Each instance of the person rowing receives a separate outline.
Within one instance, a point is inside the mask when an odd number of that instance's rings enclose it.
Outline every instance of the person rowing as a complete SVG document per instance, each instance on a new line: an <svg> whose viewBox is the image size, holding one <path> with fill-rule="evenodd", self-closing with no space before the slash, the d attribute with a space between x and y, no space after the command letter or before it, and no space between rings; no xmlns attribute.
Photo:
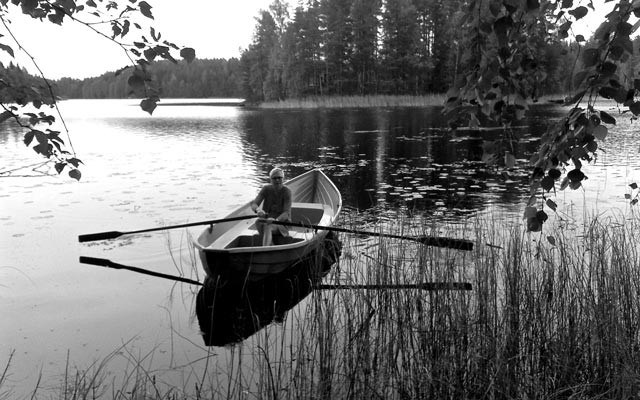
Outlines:
<svg viewBox="0 0 640 400"><path fill-rule="evenodd" d="M282 225L277 225L270 223L273 221L290 222L291 214L292 197L291 190L284 185L284 171L280 168L276 167L269 172L270 183L263 186L256 197L250 204L252 211L256 213L260 219L257 221L256 226L262 238L262 246L268 246L273 244L273 235L285 237L289 237L289 232L287 227ZM259 207L262 203L262 208Z"/></svg>

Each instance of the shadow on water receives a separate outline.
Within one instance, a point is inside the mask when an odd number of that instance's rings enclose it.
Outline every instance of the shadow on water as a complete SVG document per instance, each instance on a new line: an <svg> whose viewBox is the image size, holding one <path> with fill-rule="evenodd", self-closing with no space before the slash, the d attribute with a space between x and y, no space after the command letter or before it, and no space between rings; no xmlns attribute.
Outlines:
<svg viewBox="0 0 640 400"><path fill-rule="evenodd" d="M282 322L288 312L310 294L340 257L342 245L335 234L330 232L325 239L322 246L305 258L294 263L282 273L270 276L256 283L239 279L217 280L207 279L197 295L196 312L205 346L223 346L241 342L273 322Z"/></svg>

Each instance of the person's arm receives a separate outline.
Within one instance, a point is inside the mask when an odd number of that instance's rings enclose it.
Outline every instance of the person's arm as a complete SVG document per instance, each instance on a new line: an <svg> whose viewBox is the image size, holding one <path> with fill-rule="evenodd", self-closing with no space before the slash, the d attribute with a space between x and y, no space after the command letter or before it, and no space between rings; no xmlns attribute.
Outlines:
<svg viewBox="0 0 640 400"><path fill-rule="evenodd" d="M283 208L283 212L275 219L278 221L287 221L291 219L291 208L292 204L291 193L290 189L286 188L287 190Z"/></svg>
<svg viewBox="0 0 640 400"><path fill-rule="evenodd" d="M258 216L262 217L265 215L259 215L261 214L265 214L264 211L258 212L259 205L263 202L264 198L264 187L263 187L258 194L255 199L250 202L250 207L252 211L258 213Z"/></svg>

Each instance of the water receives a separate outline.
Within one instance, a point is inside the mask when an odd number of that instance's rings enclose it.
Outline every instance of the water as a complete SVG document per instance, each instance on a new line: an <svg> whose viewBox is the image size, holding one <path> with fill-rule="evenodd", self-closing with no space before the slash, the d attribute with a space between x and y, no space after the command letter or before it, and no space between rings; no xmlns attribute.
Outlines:
<svg viewBox="0 0 640 400"><path fill-rule="evenodd" d="M198 288L128 272L80 264L77 259L83 255L110 259L116 262L202 280L202 272L191 270L194 259L188 242L201 228L131 236L109 242L77 243L77 235L110 230L124 231L219 218L254 196L274 164L282 166L290 177L314 167L321 167L342 191L346 212L378 216L389 210L398 210L454 227L480 216L519 223L527 192L527 171L517 168L505 175L481 164L481 142L478 132L443 133L442 122L438 109L375 109L263 111L232 107L190 106L160 106L151 118L129 100L64 101L61 105L76 153L84 163L80 183L41 167L46 174L25 167L42 161L21 143L22 134L5 126L0 134L0 172L14 170L0 176L0 311L4 321L0 330L0 366L15 349L8 386L23 395L34 388L41 369L44 387L57 387L67 365L85 368L126 344L143 354L153 350L155 363L166 367L185 364L206 354L195 317L195 299ZM557 201L564 217L573 218L585 203L597 210L628 210L628 184L640 181L636 127L625 116L620 121L602 147L597 163L587 168L587 191L560 192ZM562 114L559 108L541 106L527 123L516 149L519 166L524 167L546 123Z"/></svg>

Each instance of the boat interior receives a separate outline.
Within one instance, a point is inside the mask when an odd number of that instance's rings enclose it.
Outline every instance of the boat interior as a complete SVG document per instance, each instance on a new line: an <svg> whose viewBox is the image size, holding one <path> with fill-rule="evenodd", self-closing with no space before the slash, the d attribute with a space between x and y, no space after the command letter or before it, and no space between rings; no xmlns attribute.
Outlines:
<svg viewBox="0 0 640 400"><path fill-rule="evenodd" d="M331 207L318 203L304 203L292 202L291 218L291 222L312 225L328 225L331 219L332 213ZM240 231L235 231L234 235L224 235L217 239L210 247L222 248L226 249L262 246L262 237L258 232L255 221L253 221ZM297 227L289 227L289 236L273 235L273 245L285 245L304 241L310 239L313 235L315 230L307 228Z"/></svg>

